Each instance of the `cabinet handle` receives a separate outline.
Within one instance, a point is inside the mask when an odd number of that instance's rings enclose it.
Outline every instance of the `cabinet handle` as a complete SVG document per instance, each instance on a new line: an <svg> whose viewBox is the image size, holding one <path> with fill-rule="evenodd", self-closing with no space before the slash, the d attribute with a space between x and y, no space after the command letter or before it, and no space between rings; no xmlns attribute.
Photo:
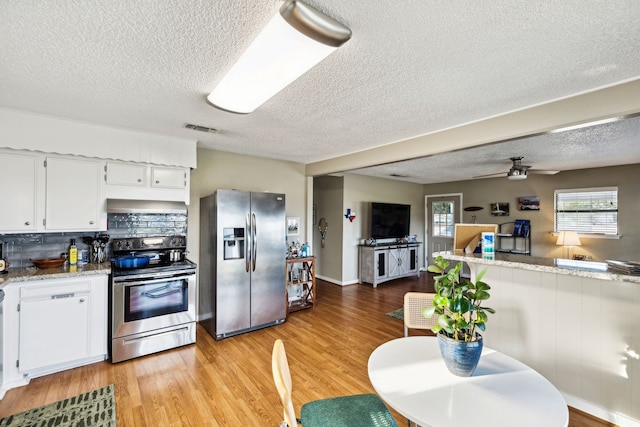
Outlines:
<svg viewBox="0 0 640 427"><path fill-rule="evenodd" d="M90 225L94 225L96 223L94 221L90 221L89 223Z"/></svg>
<svg viewBox="0 0 640 427"><path fill-rule="evenodd" d="M26 226L30 226L32 224L28 221L26 221L25 224Z"/></svg>
<svg viewBox="0 0 640 427"><path fill-rule="evenodd" d="M82 297L79 301L80 303L84 303L85 301L84 297L83 299Z"/></svg>
<svg viewBox="0 0 640 427"><path fill-rule="evenodd" d="M51 299L57 299L70 298L74 296L74 293L65 293L67 294L63 294L53 295L52 294Z"/></svg>
<svg viewBox="0 0 640 427"><path fill-rule="evenodd" d="M158 184L159 184L159 180L156 180L155 183Z"/></svg>
<svg viewBox="0 0 640 427"><path fill-rule="evenodd" d="M137 179L137 182L142 182L142 179L138 178L140 179Z"/></svg>

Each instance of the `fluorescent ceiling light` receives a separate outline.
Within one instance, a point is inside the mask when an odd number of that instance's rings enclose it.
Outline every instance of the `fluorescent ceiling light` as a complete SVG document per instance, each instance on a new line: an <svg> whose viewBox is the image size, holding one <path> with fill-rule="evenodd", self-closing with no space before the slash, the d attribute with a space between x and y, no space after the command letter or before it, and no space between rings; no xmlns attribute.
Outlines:
<svg viewBox="0 0 640 427"><path fill-rule="evenodd" d="M620 120L625 117L615 117L594 121L588 122L575 125L568 126L552 130L550 133L557 133L584 128L613 122Z"/></svg>
<svg viewBox="0 0 640 427"><path fill-rule="evenodd" d="M350 29L314 8L300 1L294 0L286 0L279 10L207 98L209 102L217 108L236 113L250 113L322 60L344 43L350 39L351 33Z"/></svg>

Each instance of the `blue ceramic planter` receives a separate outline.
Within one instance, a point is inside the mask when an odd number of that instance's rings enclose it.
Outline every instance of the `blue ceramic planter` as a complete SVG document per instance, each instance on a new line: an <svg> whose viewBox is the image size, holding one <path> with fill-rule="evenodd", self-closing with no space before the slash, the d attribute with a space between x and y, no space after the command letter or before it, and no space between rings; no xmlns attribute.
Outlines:
<svg viewBox="0 0 640 427"><path fill-rule="evenodd" d="M482 352L483 344L482 335L476 334L477 340L472 342L457 341L439 332L438 339L440 351L446 366L451 373L458 376L467 377L472 375L479 361Z"/></svg>

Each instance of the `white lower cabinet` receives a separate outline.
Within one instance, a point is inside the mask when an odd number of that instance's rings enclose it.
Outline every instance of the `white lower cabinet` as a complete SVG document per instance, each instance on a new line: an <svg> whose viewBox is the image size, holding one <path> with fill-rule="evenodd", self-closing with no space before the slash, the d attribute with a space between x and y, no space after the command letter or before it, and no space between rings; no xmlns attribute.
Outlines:
<svg viewBox="0 0 640 427"><path fill-rule="evenodd" d="M0 393L0 399L8 389L27 384L33 378L107 359L107 319L108 275L81 275L64 278L37 280L22 282L10 282L3 288L5 295L1 324L2 332L2 371Z"/></svg>

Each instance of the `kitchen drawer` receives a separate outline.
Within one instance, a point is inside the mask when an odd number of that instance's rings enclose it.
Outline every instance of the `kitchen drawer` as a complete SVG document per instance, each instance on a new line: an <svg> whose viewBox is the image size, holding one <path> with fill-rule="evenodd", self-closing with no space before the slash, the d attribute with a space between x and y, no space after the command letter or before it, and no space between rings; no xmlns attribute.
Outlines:
<svg viewBox="0 0 640 427"><path fill-rule="evenodd" d="M87 293L91 291L91 281L80 279L80 281L70 283L64 279L60 279L60 284L52 284L50 279L42 284L31 284L27 286L22 286L20 290L20 297L25 298L48 297L56 295L82 293ZM70 279L74 281L79 279Z"/></svg>

